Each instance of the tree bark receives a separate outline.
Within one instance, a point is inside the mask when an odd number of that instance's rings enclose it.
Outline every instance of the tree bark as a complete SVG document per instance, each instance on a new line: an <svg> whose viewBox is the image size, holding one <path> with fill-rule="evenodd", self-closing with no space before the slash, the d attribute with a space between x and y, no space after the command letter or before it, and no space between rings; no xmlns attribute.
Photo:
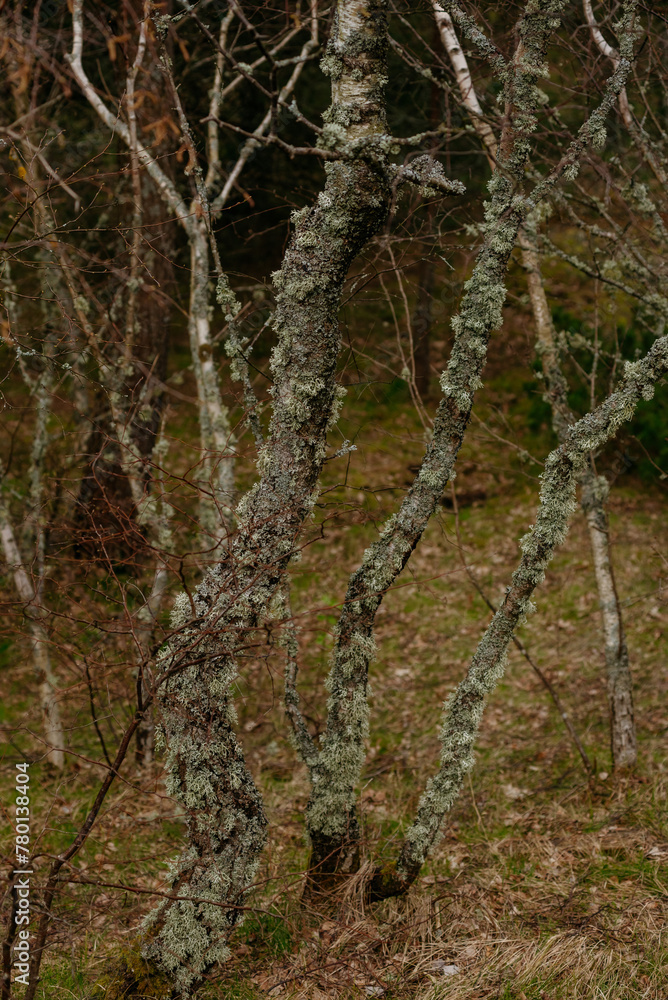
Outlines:
<svg viewBox="0 0 668 1000"><path fill-rule="evenodd" d="M189 234L191 271L188 328L192 361L197 384L200 430L206 483L205 490L212 489L213 496L202 495L200 506L201 529L217 542L225 532L220 525L231 527L234 502L234 443L229 420L229 412L222 399L220 388L217 362L214 356L210 330L210 292L209 239L205 223L199 222Z"/></svg>
<svg viewBox="0 0 668 1000"><path fill-rule="evenodd" d="M325 455L326 435L342 397L334 379L341 338L337 317L342 287L352 260L385 220L390 194L385 148L380 138L385 133L384 94L386 54L385 4L374 0L340 0L325 65L332 77L332 105L325 118L324 143L348 153L357 148L360 155L327 163L327 181L316 205L300 212L281 269L274 277L278 301L273 323L278 343L272 354L273 410L269 433L257 462L262 477L236 508L237 528L219 565L209 572L195 594L195 619L185 596L177 601L173 622L176 632L160 663L166 672L158 689L159 712L167 744L167 791L186 807L189 846L172 868L172 887L184 900L163 902L148 919L144 955L160 970L169 974L178 990L192 992L211 965L227 956L226 940L254 876L264 842L266 821L260 797L236 739L230 689L236 675L235 655L249 639L280 585L298 534L317 497L317 482Z"/></svg>
<svg viewBox="0 0 668 1000"><path fill-rule="evenodd" d="M501 325L507 263L525 213L516 196L516 184L521 183L529 152L528 139L535 111L532 70L526 71L519 51L506 85L508 111L506 128L512 135L487 211L487 230L457 316L453 320L455 339L448 365L441 379L442 397L434 422L433 435L419 471L397 514L386 524L379 538L366 551L361 565L350 577L344 605L337 625L335 648L328 683L330 695L326 728L321 740L317 763L309 768L312 786L307 812L307 827L311 843L310 878L316 893L323 880L329 885L335 872L353 871L359 855L359 830L355 792L365 757L365 742L368 734L367 673L375 651L373 630L376 613L385 593L402 570L419 541L453 473L455 462L469 421L475 392L480 387L490 333ZM531 42L531 58L525 65L540 64L552 29L541 13L526 33Z"/></svg>
<svg viewBox="0 0 668 1000"><path fill-rule="evenodd" d="M517 195L524 178L537 105L535 87L537 68L542 65L549 38L558 23L559 8L546 3L528 6L520 26L520 40L511 65L505 66L505 119L497 160L498 168L490 185L492 196L487 205L485 239L453 325L456 337L448 367L441 380L444 397L438 408L432 439L420 470L398 513L387 523L378 540L367 549L361 566L350 577L345 604L337 625L335 649L328 682L330 693L326 729L321 739L317 763L309 766L312 788L307 811L307 826L311 842L310 877L316 892L322 878L329 883L339 864L353 865L359 836L355 790L363 767L368 726L367 686L369 665L374 653L373 624L384 594L402 570L418 542L450 478L470 416L475 390L480 386L490 332L501 325L507 263L522 223L557 178L542 183L526 201ZM610 109L630 67L628 57L615 70L599 106L571 144L561 163L576 163ZM423 862L408 843L393 879L385 879L386 886L408 883ZM497 612L505 644L512 637L513 607ZM427 839L431 843L441 822L439 818ZM474 720L464 713L461 720L464 727ZM495 645L501 641L501 635L492 637ZM473 666L472 684L478 684ZM469 737L461 732L463 744Z"/></svg>
<svg viewBox="0 0 668 1000"><path fill-rule="evenodd" d="M466 677L446 704L441 732L442 751L440 769L429 782L419 804L415 821L407 830L396 864L378 870L369 882L367 896L371 901L406 891L414 881L440 834L443 819L458 797L464 780L474 763L473 750L483 712L485 700L503 675L507 648L516 627L533 609L530 598L542 579L556 548L565 538L570 517L577 507L575 497L578 480L592 450L601 446L615 434L621 425L632 417L639 400L651 398L656 382L668 373L668 336L658 339L643 360L627 365L626 375L617 390L595 409L570 427L563 443L547 457L543 478L540 503L534 525L521 541L522 557L502 604L495 614L477 648Z"/></svg>
<svg viewBox="0 0 668 1000"><path fill-rule="evenodd" d="M635 766L637 755L630 667L620 607L616 592L610 556L605 505L607 482L597 480L589 462L581 474L582 504L587 518L603 620L610 707L612 760L614 768ZM535 244L536 227L530 218L522 231L522 262L526 272L530 298L537 336L537 350L542 362L548 399L552 408L553 426L560 442L564 440L568 427L576 420L568 404L568 387L561 368L551 313L545 291ZM434 0L435 15L443 44L452 61L464 106L468 109L474 126L482 141L492 170L496 168L497 146L496 137L490 125L484 121L465 55L459 44L452 20L442 8L438 0ZM596 28L589 0L584 0L585 14L603 54L612 58L616 68L619 57L607 44ZM625 122L629 125L629 111L625 88L619 91L619 102Z"/></svg>
<svg viewBox="0 0 668 1000"><path fill-rule="evenodd" d="M610 739L613 765L616 771L634 767L637 762L637 747L632 688L632 680L626 639L610 554L609 523L605 507L605 500L608 490L608 482L602 477L596 477L590 469L582 481L582 507L585 513L589 532L603 626L610 718Z"/></svg>
<svg viewBox="0 0 668 1000"><path fill-rule="evenodd" d="M616 588L610 550L608 519L605 506L609 489L608 480L595 474L590 457L579 477L581 489L581 505L587 521L602 619L610 715L610 736L613 767L617 770L634 767L637 762L637 743L634 716L631 671L622 615ZM548 399L552 407L553 425L560 442L566 440L568 428L576 419L568 404L566 380L561 369L552 318L541 275L538 255L535 249L533 227L529 224L523 234L526 244L522 251L523 264L526 270L537 335L537 350L542 362Z"/></svg>
<svg viewBox="0 0 668 1000"><path fill-rule="evenodd" d="M46 614L39 601L39 597L22 562L15 535L4 500L0 496L0 538L8 567L13 576L18 596L25 606L29 617L29 628L33 665L38 686L40 702L44 721L43 727L46 749L45 759L59 769L63 769L65 740L57 694L57 682L52 668L49 650L49 637L41 620Z"/></svg>

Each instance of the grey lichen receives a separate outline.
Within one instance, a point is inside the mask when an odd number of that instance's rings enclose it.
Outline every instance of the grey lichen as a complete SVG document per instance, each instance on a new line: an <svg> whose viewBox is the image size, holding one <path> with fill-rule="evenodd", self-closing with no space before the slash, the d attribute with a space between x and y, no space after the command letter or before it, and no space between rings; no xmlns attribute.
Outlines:
<svg viewBox="0 0 668 1000"><path fill-rule="evenodd" d="M218 277L216 287L216 300L223 309L227 323L230 322L237 315L241 308L241 304L233 290L225 273L221 273Z"/></svg>
<svg viewBox="0 0 668 1000"><path fill-rule="evenodd" d="M407 182L417 188L424 197L431 198L445 193L454 194L464 194L466 189L462 181L449 179L444 172L442 164L430 155L426 154L413 159L409 164L397 169L397 174L400 181Z"/></svg>

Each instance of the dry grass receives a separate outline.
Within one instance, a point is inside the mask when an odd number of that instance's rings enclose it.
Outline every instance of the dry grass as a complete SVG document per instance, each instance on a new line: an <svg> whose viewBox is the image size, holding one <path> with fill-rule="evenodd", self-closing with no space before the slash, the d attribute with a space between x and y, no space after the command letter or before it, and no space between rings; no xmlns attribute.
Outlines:
<svg viewBox="0 0 668 1000"><path fill-rule="evenodd" d="M636 777L615 779L610 773L605 689L596 596L584 525L580 515L537 598L538 610L521 636L558 688L596 765L597 779L589 784L559 718L539 682L513 650L506 676L489 703L479 741L477 767L449 819L444 838L411 896L364 909L362 883L377 856L391 855L437 758L440 705L461 677L489 615L465 578L455 540L453 514L444 508L427 533L397 589L389 594L378 617L379 658L372 671L372 733L361 799L367 865L328 914L306 910L300 902L304 862L303 815L309 788L288 741L280 703L282 661L275 650L245 675L239 689L240 728L251 766L263 788L272 827L253 905L259 907L234 934L232 961L214 975L203 996L231 1000L386 996L416 1000L664 1000L668 995L668 956L663 932L668 904L665 739L668 724L666 671L665 515L661 496L632 484L614 492L611 505L614 548L635 679L641 764ZM150 899L118 887L162 888L166 861L179 850L185 828L163 793L159 774L143 789L131 772L127 784L118 785L86 847L71 866L70 878L106 884L63 886L39 1000L103 996L97 980L115 949L129 946ZM421 446L419 430L399 413L388 440L370 424L359 438L359 460L343 485L329 466L333 517L323 508L323 537L307 547L295 581L295 608L301 630L302 703L314 733L324 722L323 686L332 627L347 577L378 522L393 508ZM498 599L517 560L517 541L533 518L537 483L522 471L496 470L494 446L474 433L460 462L458 489L466 500L461 525L467 558L493 601ZM60 850L82 819L100 770L82 760L60 783L45 774L37 805L46 850ZM80 725L74 708L70 725ZM87 717L80 731L90 734Z"/></svg>

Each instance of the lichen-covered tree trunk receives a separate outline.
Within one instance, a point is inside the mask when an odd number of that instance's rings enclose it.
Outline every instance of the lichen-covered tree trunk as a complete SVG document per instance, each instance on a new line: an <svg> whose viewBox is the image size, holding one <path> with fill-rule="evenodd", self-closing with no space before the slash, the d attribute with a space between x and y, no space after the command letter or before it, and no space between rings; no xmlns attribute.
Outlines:
<svg viewBox="0 0 668 1000"><path fill-rule="evenodd" d="M569 428L562 444L548 456L542 478L541 497L534 525L521 541L522 557L501 605L481 639L465 678L445 706L441 735L442 750L439 771L429 782L419 804L415 821L407 830L396 864L377 870L368 884L367 898L373 901L404 891L411 885L440 835L443 819L458 797L464 780L474 763L473 749L482 717L485 700L503 674L507 648L516 627L533 608L530 597L542 579L556 548L565 538L570 517L577 507L575 497L578 480L592 450L605 444L634 413L638 402L652 397L656 382L668 373L668 336L658 340L644 358L632 364L627 363L625 376L618 389L599 406Z"/></svg>
<svg viewBox="0 0 668 1000"><path fill-rule="evenodd" d="M299 533L316 500L318 478L325 455L327 429L336 415L341 395L334 378L341 340L337 316L342 286L352 260L385 220L390 195L386 157L384 99L386 38L385 3L378 0L340 0L325 65L332 77L332 104L326 118L323 142L344 156L327 164L326 184L315 206L299 211L282 266L274 277L278 300L273 323L278 342L272 356L273 411L267 440L259 456L260 479L236 508L237 526L220 563L208 573L194 596L195 617L185 594L176 603L173 622L176 632L160 663L164 673L157 692L158 711L167 749L167 791L186 808L189 847L172 868L172 890L179 900L165 900L148 919L144 953L157 969L170 975L179 991L191 993L214 962L226 957L226 938L253 879L264 841L265 818L260 797L234 733L234 715L229 692L236 674L235 655L247 643L280 585Z"/></svg>
<svg viewBox="0 0 668 1000"><path fill-rule="evenodd" d="M603 620L610 707L612 760L616 768L634 766L637 755L633 707L631 674L620 606L617 596L610 556L605 505L608 483L597 478L589 461L581 474L582 502L589 530ZM551 311L548 304L536 249L537 222L534 216L528 219L521 232L522 262L527 274L527 281L537 337L537 351L541 357L548 399L552 408L553 425L559 440L563 442L567 427L576 420L568 404L568 387L561 368ZM443 10L438 0L434 0L435 16L443 44L450 57L456 76L462 101L483 144L492 170L496 169L497 141L493 129L483 118L466 57L461 47L450 15ZM618 97L625 120L628 124L628 104L623 86ZM589 3L585 0L585 12L589 21L594 17Z"/></svg>
<svg viewBox="0 0 668 1000"><path fill-rule="evenodd" d="M327 890L356 868L359 857L359 829L356 807L356 789L364 760L368 723L367 687L368 669L374 652L373 623L382 597L407 562L437 504L452 472L470 415L475 391L480 386L490 332L501 324L501 311L506 292L504 282L509 256L523 221L549 189L545 184L525 200L520 196L539 96L535 86L551 34L558 25L563 2L529 3L518 27L520 40L512 62L499 68L505 82L505 117L497 159L498 167L490 184L491 199L486 208L485 239L453 325L455 339L450 360L441 380L443 395L434 424L433 436L419 472L397 514L386 524L379 539L367 550L361 566L352 574L337 629L334 655L328 683L330 691L327 724L316 759L308 761L312 787L307 813L307 825L312 847L310 873L313 893ZM577 163L584 149L600 131L629 69L629 39L624 57L611 78L601 103L582 128L561 163ZM385 884L384 894L404 891L410 882L403 876ZM396 871L408 872L423 863L406 848L407 856Z"/></svg>
<svg viewBox="0 0 668 1000"><path fill-rule="evenodd" d="M357 867L359 860L359 829L356 807L356 787L363 766L368 725L367 684L369 664L374 654L373 624L384 594L404 567L437 506L453 470L471 412L475 390L480 387L490 332L501 325L507 263L526 210L516 195L529 154L536 101L533 84L554 24L554 4L546 3L525 18L520 30L531 55L519 50L514 63L506 69L507 116L505 150L491 186L492 197L486 208L486 235L453 325L455 340L448 366L441 379L443 395L436 415L432 438L419 471L398 513L385 525L380 538L367 549L361 565L351 576L336 633L336 644L328 684L331 693L326 728L316 763L310 766L312 789L307 811L307 824L311 845L310 877L314 892L326 891Z"/></svg>

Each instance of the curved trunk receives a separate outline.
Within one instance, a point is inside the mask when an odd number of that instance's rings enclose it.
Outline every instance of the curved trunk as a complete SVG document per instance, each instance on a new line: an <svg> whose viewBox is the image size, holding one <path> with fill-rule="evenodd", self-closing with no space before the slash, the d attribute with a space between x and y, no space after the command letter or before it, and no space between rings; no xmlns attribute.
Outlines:
<svg viewBox="0 0 668 1000"><path fill-rule="evenodd" d="M516 82L509 76L506 91L510 108L507 129L513 137L486 210L487 226L484 240L452 326L456 335L448 365L441 379L442 397L434 422L433 434L419 471L397 513L388 521L378 539L366 550L361 564L350 577L344 605L336 629L336 643L328 683L330 694L326 729L321 739L317 763L310 767L312 787L307 813L307 827L312 846L310 877L313 882L332 880L332 866L358 856L359 827L356 815L356 789L366 754L365 744L368 733L368 669L375 652L373 631L376 613L384 596L410 558L440 500L454 468L471 413L476 390L480 387L491 332L501 326L507 264L525 213L516 196L516 183L521 183L529 152L522 129L530 127L533 95L519 54L515 65ZM532 52L539 63L551 29L539 19ZM514 106L516 88L524 104Z"/></svg>
<svg viewBox="0 0 668 1000"><path fill-rule="evenodd" d="M336 860L354 858L359 835L356 813L356 789L363 765L368 727L368 668L374 653L373 624L384 594L396 579L418 543L452 473L471 412L475 391L480 387L489 336L501 325L508 259L527 214L549 190L549 183L538 187L527 201L519 197L530 152L529 140L535 121L537 67L542 65L550 36L558 24L559 6L547 12L547 4L528 4L520 28L520 40L511 64L505 68L505 115L495 175L490 185L492 195L486 206L485 238L453 325L455 340L448 366L441 379L443 395L435 420L433 436L419 472L397 514L386 525L379 538L366 551L361 565L351 576L336 633L336 644L328 683L330 694L326 731L321 737L317 762L309 766L312 788L307 811L307 826L313 849L310 878L317 883L320 871L329 883ZM461 781L472 765L472 747L480 720L485 690L490 690L503 670L503 654L526 607L535 582L523 596L524 585L500 607L462 685L462 710L447 715L443 767L423 796L418 818L409 831L393 876L383 875L384 894L404 890L416 876L438 834L441 820L460 792ZM628 62L610 79L603 100L591 119L582 127L563 161L577 162L590 140L595 123L604 120L628 71Z"/></svg>
<svg viewBox="0 0 668 1000"><path fill-rule="evenodd" d="M194 597L195 617L184 594L177 602L172 623L176 633L160 664L165 673L158 679L157 708L167 745L167 792L185 807L188 827L188 847L171 869L173 899L165 900L148 918L143 955L187 994L193 991L213 964L228 955L226 941L254 877L264 843L266 822L262 802L235 736L230 690L236 676L235 656L248 642L281 584L298 535L317 498L317 482L324 461L327 430L336 416L341 395L334 376L341 342L338 315L341 292L351 262L385 220L391 194L383 143L375 141L385 133L384 94L386 35L384 4L374 0L339 0L338 15L325 64L332 77L333 104L325 117L324 143L347 151L360 142L359 155L327 163L327 181L316 205L297 213L295 231L274 282L278 294L274 323L278 343L272 354L273 411L267 439L257 460L261 478L236 508L237 527L219 564L207 574Z"/></svg>
<svg viewBox="0 0 668 1000"><path fill-rule="evenodd" d="M547 457L541 490L541 499L534 525L521 541L523 555L503 601L481 639L466 676L445 706L441 737L442 747L440 768L428 784L419 804L416 819L407 831L396 864L377 871L369 884L368 898L378 899L406 891L414 881L429 853L439 838L443 819L458 797L464 780L474 763L473 750L487 697L503 675L507 648L517 626L532 609L531 598L558 546L565 538L570 517L576 508L576 487L593 448L600 447L615 434L623 422L631 419L640 400L649 396L655 383L668 372L668 336L657 341L647 355L629 371L617 390L594 410L569 428L563 443Z"/></svg>

